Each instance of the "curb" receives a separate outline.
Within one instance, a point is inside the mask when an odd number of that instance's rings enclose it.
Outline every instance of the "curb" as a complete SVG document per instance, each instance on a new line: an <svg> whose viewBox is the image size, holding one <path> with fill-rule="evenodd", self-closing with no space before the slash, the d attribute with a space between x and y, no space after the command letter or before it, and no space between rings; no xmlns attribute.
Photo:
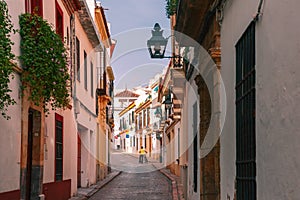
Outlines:
<svg viewBox="0 0 300 200"><path fill-rule="evenodd" d="M172 188L172 194L173 200L177 200L179 199L178 196L178 190L176 180L162 169L158 170L164 175L170 180L171 180Z"/></svg>
<svg viewBox="0 0 300 200"><path fill-rule="evenodd" d="M86 195L84 196L88 198L89 198L97 192L102 188L105 186L115 178L121 174L122 172L123 171L118 171L118 172L110 177L108 177L102 181L101 182L100 184L95 187L95 189L90 192Z"/></svg>
<svg viewBox="0 0 300 200"><path fill-rule="evenodd" d="M105 186L115 178L121 174L123 172L121 171L117 171L113 174L111 172L109 177L109 175L103 180L99 182L98 183L93 190L84 195L75 196L70 198L69 200L87 200L102 188Z"/></svg>

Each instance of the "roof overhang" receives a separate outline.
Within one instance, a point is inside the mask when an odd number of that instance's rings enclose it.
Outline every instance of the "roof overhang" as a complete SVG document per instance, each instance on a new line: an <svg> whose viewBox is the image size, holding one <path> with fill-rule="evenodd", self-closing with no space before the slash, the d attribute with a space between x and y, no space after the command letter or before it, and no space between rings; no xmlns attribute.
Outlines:
<svg viewBox="0 0 300 200"><path fill-rule="evenodd" d="M95 24L91 15L89 11L89 9L85 1L86 0L80 0L81 10L78 11L78 17L81 24L86 33L88 38L91 43L93 48L99 47L100 41L100 37Z"/></svg>
<svg viewBox="0 0 300 200"><path fill-rule="evenodd" d="M101 40L106 48L109 48L111 46L111 42L110 35L106 19L103 8L98 6L95 9L95 19L98 29L100 33Z"/></svg>
<svg viewBox="0 0 300 200"><path fill-rule="evenodd" d="M211 8L212 1L208 0L194 1L196 0L188 0L184 1L180 1L178 8L178 12L177 16L175 30L180 34L175 39L179 40L181 45L184 47L185 43L184 39L179 36L182 34L186 35L197 41L198 41L202 30L205 25L205 18L207 17L207 13L209 13ZM187 41L189 44L185 45L190 45L191 43Z"/></svg>
<svg viewBox="0 0 300 200"><path fill-rule="evenodd" d="M81 5L79 1L80 0L62 0L62 2L64 5L69 15L73 14L74 12L79 10L81 9Z"/></svg>
<svg viewBox="0 0 300 200"><path fill-rule="evenodd" d="M127 112L136 106L135 103L136 102L133 102L129 105L119 113L120 118L122 116Z"/></svg>

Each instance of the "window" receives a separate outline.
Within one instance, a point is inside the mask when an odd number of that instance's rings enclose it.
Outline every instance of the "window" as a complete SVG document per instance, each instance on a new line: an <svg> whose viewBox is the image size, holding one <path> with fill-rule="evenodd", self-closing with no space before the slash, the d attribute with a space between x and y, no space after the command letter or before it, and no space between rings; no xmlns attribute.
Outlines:
<svg viewBox="0 0 300 200"><path fill-rule="evenodd" d="M91 94L92 98L94 95L93 90L94 92L94 87L93 82L94 84L93 75L94 77L93 70L93 64L91 61L90 65L90 69L91 73L90 72L91 76L90 74L91 84Z"/></svg>
<svg viewBox="0 0 300 200"><path fill-rule="evenodd" d="M143 121L142 128L146 126L146 110L141 111L143 112L143 116L141 117L143 117Z"/></svg>
<svg viewBox="0 0 300 200"><path fill-rule="evenodd" d="M62 181L63 179L63 117L57 114L55 114L55 181Z"/></svg>
<svg viewBox="0 0 300 200"><path fill-rule="evenodd" d="M198 184L197 178L198 172L198 133L198 129L197 120L198 122L197 115L198 114L197 107L197 103L194 103L193 108L193 133L194 137L193 142L193 176L194 192L197 192Z"/></svg>
<svg viewBox="0 0 300 200"><path fill-rule="evenodd" d="M132 118L132 122L134 122L135 118L134 120L134 111L132 111L132 116L131 114Z"/></svg>
<svg viewBox="0 0 300 200"><path fill-rule="evenodd" d="M255 111L256 107L255 102L256 101L255 86L255 22L251 22L251 23L236 45L236 163L237 199L250 200L256 199L256 144L255 121Z"/></svg>
<svg viewBox="0 0 300 200"><path fill-rule="evenodd" d="M64 39L63 23L63 13L60 7L56 1L56 5L55 3L56 7L56 33L61 36L62 40Z"/></svg>
<svg viewBox="0 0 300 200"><path fill-rule="evenodd" d="M147 126L151 125L150 124L150 108L147 108Z"/></svg>
<svg viewBox="0 0 300 200"><path fill-rule="evenodd" d="M139 115L138 119L139 117L139 121L138 130L142 128L142 112L140 112Z"/></svg>
<svg viewBox="0 0 300 200"><path fill-rule="evenodd" d="M76 36L76 44L75 42L76 48L76 68L77 76L77 80L80 81L80 42L78 38Z"/></svg>
<svg viewBox="0 0 300 200"><path fill-rule="evenodd" d="M25 0L25 9L27 13L32 13L32 14L34 13L42 17L43 17L43 0Z"/></svg>
<svg viewBox="0 0 300 200"><path fill-rule="evenodd" d="M86 91L87 89L87 55L85 51L84 52L84 87Z"/></svg>

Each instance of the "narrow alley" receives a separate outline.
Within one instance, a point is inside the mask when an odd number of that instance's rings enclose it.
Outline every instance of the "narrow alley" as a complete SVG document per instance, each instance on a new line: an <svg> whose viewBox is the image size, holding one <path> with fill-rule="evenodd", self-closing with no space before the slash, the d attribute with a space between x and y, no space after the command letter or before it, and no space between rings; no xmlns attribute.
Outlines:
<svg viewBox="0 0 300 200"><path fill-rule="evenodd" d="M124 172L119 175L98 192L91 197L90 200L109 200L113 199L117 200L121 199L128 200L142 200L140 199L146 200L150 199L168 200L172 200L171 190L171 186L169 180L163 175L158 171L152 171L154 172L136 173L128 173Z"/></svg>
<svg viewBox="0 0 300 200"><path fill-rule="evenodd" d="M279 1L251 0L125 0L0 0L0 200L258 200L300 200L300 105L300 31L299 20L300 0Z"/></svg>
<svg viewBox="0 0 300 200"><path fill-rule="evenodd" d="M165 175L159 171L162 166L162 164L150 158L148 163L138 163L138 158L135 154L130 154L120 151L115 150L111 155L111 167L112 171L115 175L106 184L98 183L98 185L102 184L102 187L97 191L92 192L88 189L81 189L81 193L86 195L86 197L91 200L108 200L113 199L136 200L140 199L147 200L153 200L157 199L162 200L172 200L172 187L171 180ZM83 199L81 198L75 198L78 199Z"/></svg>

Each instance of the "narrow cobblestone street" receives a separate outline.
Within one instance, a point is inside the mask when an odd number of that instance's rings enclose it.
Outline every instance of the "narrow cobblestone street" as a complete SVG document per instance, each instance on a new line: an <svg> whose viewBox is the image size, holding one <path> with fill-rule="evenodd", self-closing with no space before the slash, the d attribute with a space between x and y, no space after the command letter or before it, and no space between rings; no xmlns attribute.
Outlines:
<svg viewBox="0 0 300 200"><path fill-rule="evenodd" d="M171 190L171 186L168 179L158 171L153 172L139 173L128 173L124 172L122 173L91 197L90 200L108 200L113 199L118 200L122 199L123 200L152 200L156 199L163 200L172 200Z"/></svg>
<svg viewBox="0 0 300 200"><path fill-rule="evenodd" d="M90 200L107 200L111 199L120 200L152 200L156 199L163 200L172 200L172 190L170 180L166 177L159 171L153 166L154 161L150 161L146 164L138 164L138 160L137 157L120 152L114 152L112 155L112 170L119 170L123 171L122 173L110 182L91 197Z"/></svg>

